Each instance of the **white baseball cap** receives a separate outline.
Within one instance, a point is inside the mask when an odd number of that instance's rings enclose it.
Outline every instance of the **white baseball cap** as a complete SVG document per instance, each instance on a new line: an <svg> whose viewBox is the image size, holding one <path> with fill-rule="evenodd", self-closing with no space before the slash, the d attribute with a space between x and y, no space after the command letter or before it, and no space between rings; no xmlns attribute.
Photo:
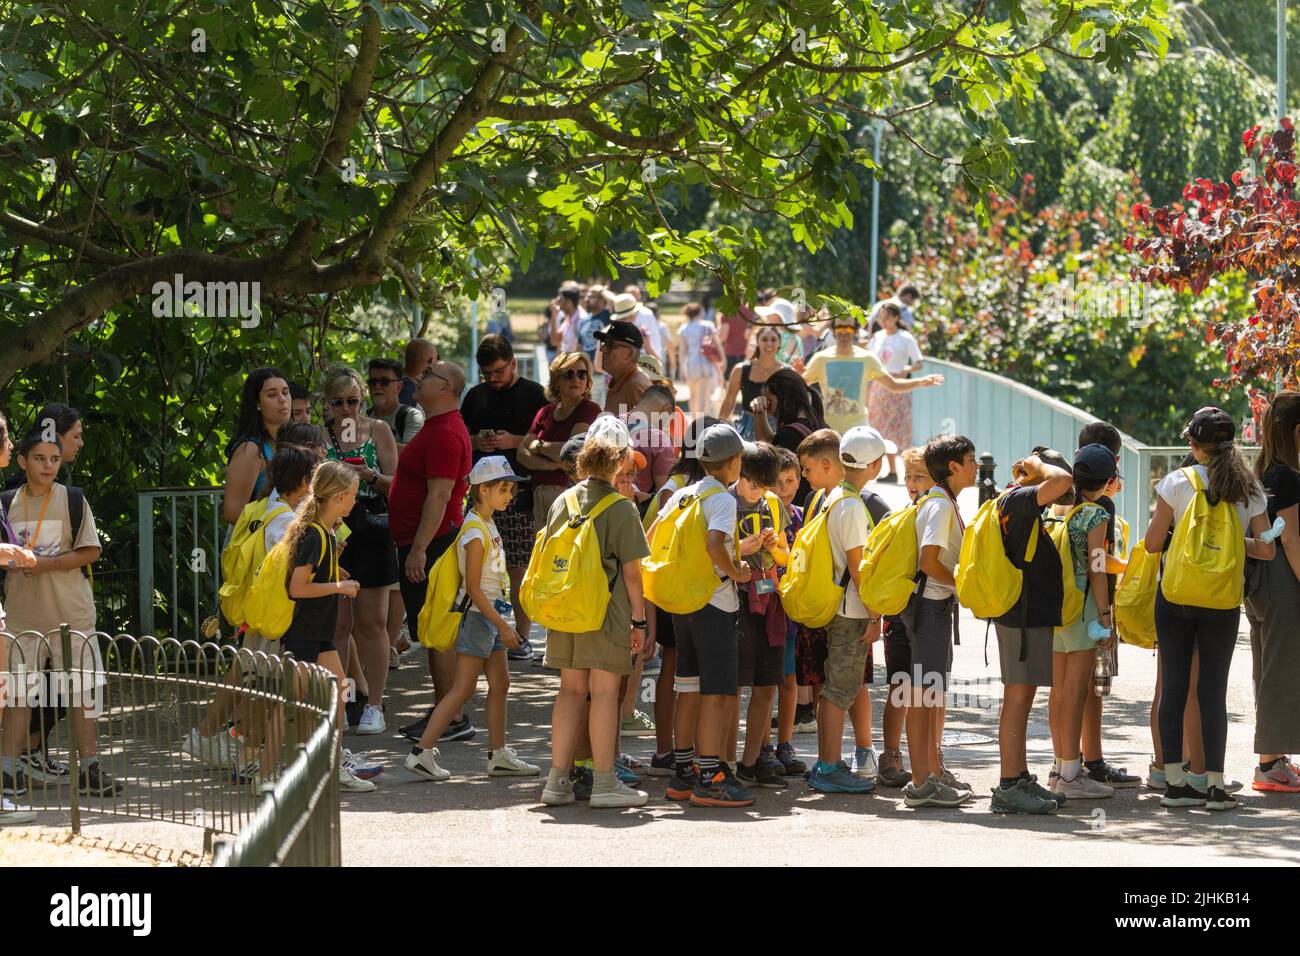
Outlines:
<svg viewBox="0 0 1300 956"><path fill-rule="evenodd" d="M530 481L529 477L515 474L508 461L504 456L486 456L474 464L468 476L468 482L471 486L496 481L507 480L517 482L523 482Z"/></svg>
<svg viewBox="0 0 1300 956"><path fill-rule="evenodd" d="M626 450L631 444L629 431L623 420L611 414L606 413L599 416L586 428L586 438L601 438L612 444L620 451Z"/></svg>
<svg viewBox="0 0 1300 956"><path fill-rule="evenodd" d="M887 454L892 455L898 452L896 444L886 439L875 429L869 426L854 426L845 432L840 441L840 459L842 464L851 468L863 468L869 466Z"/></svg>

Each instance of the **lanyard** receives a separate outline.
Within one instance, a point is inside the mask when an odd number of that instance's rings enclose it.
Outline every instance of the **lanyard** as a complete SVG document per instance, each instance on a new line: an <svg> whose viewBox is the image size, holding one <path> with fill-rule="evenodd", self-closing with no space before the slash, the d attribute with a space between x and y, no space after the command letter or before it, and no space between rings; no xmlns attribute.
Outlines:
<svg viewBox="0 0 1300 956"><path fill-rule="evenodd" d="M34 549L38 541L41 528L46 511L53 494L52 486L47 493L38 516L36 528L31 537L27 542L28 549ZM23 504L23 517L25 523L27 520L27 510L29 499L26 489L24 489Z"/></svg>

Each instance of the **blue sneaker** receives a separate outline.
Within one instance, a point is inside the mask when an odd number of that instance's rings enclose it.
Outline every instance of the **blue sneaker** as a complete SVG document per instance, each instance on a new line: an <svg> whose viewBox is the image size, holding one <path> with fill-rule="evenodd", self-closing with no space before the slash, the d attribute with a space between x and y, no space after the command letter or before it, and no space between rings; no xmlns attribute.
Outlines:
<svg viewBox="0 0 1300 956"><path fill-rule="evenodd" d="M635 787L640 784L641 778L627 766L621 757L616 757L613 768L616 775L621 782L630 787Z"/></svg>
<svg viewBox="0 0 1300 956"><path fill-rule="evenodd" d="M818 761L813 767L810 777L810 786L818 791L828 793L854 793L863 794L872 792L876 787L873 781L854 775L844 761L831 765Z"/></svg>
<svg viewBox="0 0 1300 956"><path fill-rule="evenodd" d="M658 777L670 777L674 775L676 767L673 753L671 751L661 756L657 754L653 755L650 762L645 771L646 775Z"/></svg>

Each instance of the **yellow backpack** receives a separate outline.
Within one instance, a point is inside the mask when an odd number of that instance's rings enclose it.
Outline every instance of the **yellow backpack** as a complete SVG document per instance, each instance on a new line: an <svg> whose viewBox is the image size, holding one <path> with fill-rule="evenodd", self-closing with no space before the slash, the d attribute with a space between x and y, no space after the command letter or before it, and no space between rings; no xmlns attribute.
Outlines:
<svg viewBox="0 0 1300 956"><path fill-rule="evenodd" d="M601 556L600 543L594 534L594 520L624 496L616 492L606 495L585 515L580 511L575 490L571 489L561 497L569 512L569 518L551 535L546 527L538 531L519 595L522 607L530 620L549 629L570 633L583 633L601 629L615 580L606 578Z"/></svg>
<svg viewBox="0 0 1300 956"><path fill-rule="evenodd" d="M660 494L666 489L670 489L670 493L664 502L671 498L672 494L684 487L687 483L687 476L679 473L669 476L662 487L656 490L650 501L647 511L642 521L643 528L648 531L653 524L661 508Z"/></svg>
<svg viewBox="0 0 1300 956"><path fill-rule="evenodd" d="M265 535L266 524L277 516L292 511L288 504L282 503L270 509L268 499L258 499L245 506L220 557L222 582L219 592L219 601L222 612L227 620L237 627L246 622L244 606L256 572L266 558Z"/></svg>
<svg viewBox="0 0 1300 956"><path fill-rule="evenodd" d="M934 491L921 496L917 501L885 517L872 531L867 541L859 571L860 596L865 606L875 614L894 615L901 613L906 607L919 579L919 555L916 538L916 517L918 508L923 502L932 498L946 497L942 491Z"/></svg>
<svg viewBox="0 0 1300 956"><path fill-rule="evenodd" d="M455 540L439 557L428 574L425 602L417 619L417 638L423 646L438 651L446 651L454 646L463 616L471 604L468 594L461 596L462 582L457 551L460 538L468 527L477 527L483 530L488 549L493 548L492 537L484 524L471 509L467 514ZM485 564L489 556L485 550Z"/></svg>
<svg viewBox="0 0 1300 956"><path fill-rule="evenodd" d="M1210 507L1198 470L1186 467L1183 471L1196 492L1185 513L1175 526L1172 539L1166 554L1161 583L1162 594L1170 603L1215 609L1229 609L1241 605L1244 587L1245 545L1244 529L1233 505L1223 500Z"/></svg>
<svg viewBox="0 0 1300 956"><path fill-rule="evenodd" d="M702 504L703 500L715 494L726 493L722 487L713 487L700 494L684 494L670 510L660 515L648 542L650 554L641 561L643 587L646 600L661 610L680 615L691 614L705 606L721 583L706 547L708 530Z"/></svg>
<svg viewBox="0 0 1300 956"><path fill-rule="evenodd" d="M1068 524L1075 514L1091 502L1083 502L1074 506L1063 516L1051 523L1048 531L1059 555L1062 569L1063 599L1060 628L1068 627L1076 623L1082 618L1086 597L1091 585L1091 577L1085 574L1085 586L1082 591L1077 587L1074 566L1073 553L1068 532Z"/></svg>
<svg viewBox="0 0 1300 956"><path fill-rule="evenodd" d="M1017 605L1023 592L1023 568L1028 566L1035 556L1039 536L1035 527L1031 533L1022 564L1018 566L1007 557L1000 520L999 505L1004 495L983 503L964 532L958 564L955 573L957 598L961 604L969 609L976 617L990 619L1001 617Z"/></svg>
<svg viewBox="0 0 1300 956"><path fill-rule="evenodd" d="M293 618L295 603L288 593L288 581L293 568L287 537L277 543L267 554L265 559L256 571L244 604L244 617L250 631L270 640L277 640L288 630ZM317 559L317 563L324 558L327 550L327 532L320 523L312 522L321 532L321 552ZM331 562L331 580L338 580L337 548Z"/></svg>
<svg viewBox="0 0 1300 956"><path fill-rule="evenodd" d="M830 509L853 493L840 486L824 496L820 494L811 500L812 510L797 534L791 547L789 561L778 586L782 607L787 617L809 628L823 627L831 621L843 600L845 589L851 577L847 565L839 580L834 577L833 559L828 522Z"/></svg>
<svg viewBox="0 0 1300 956"><path fill-rule="evenodd" d="M1154 614L1155 597L1158 580L1160 554L1147 552L1145 544L1139 540L1129 554L1128 563L1116 589L1114 604L1114 619L1119 638L1126 643L1145 648L1154 648L1157 643Z"/></svg>

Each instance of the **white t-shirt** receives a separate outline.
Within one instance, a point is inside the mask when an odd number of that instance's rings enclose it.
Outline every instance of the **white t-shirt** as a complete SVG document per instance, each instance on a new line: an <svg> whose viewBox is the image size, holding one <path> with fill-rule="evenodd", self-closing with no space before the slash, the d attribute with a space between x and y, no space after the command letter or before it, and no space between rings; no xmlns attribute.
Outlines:
<svg viewBox="0 0 1300 956"><path fill-rule="evenodd" d="M911 333L900 328L891 335L883 329L878 330L871 338L868 344L868 350L879 358L881 362L891 374L897 375L910 365L920 361L922 357L918 343Z"/></svg>
<svg viewBox="0 0 1300 956"><path fill-rule="evenodd" d="M865 504L858 494L846 496L832 505L828 514L827 525L831 546L835 580L837 584L845 576L847 551L852 548L865 546L869 532L870 522ZM850 575L838 613L845 618L864 620L869 616Z"/></svg>
<svg viewBox="0 0 1300 956"><path fill-rule="evenodd" d="M582 324L589 316L585 309L578 305L577 311L565 320L562 327L561 346L561 352L574 352L579 351L579 331Z"/></svg>
<svg viewBox="0 0 1300 956"><path fill-rule="evenodd" d="M485 549L480 580L480 590L489 601L510 600L510 584L502 540L494 521L488 519L485 523L491 536L490 545L479 522L483 520L480 514L476 520L468 520L456 543L458 565L463 583L466 572L466 550L469 543L475 540L483 542ZM465 589L463 585L457 602L465 595Z"/></svg>
<svg viewBox="0 0 1300 956"><path fill-rule="evenodd" d="M881 308L887 302L892 303L899 308L901 314L899 328L910 330L914 327L914 320L911 307L905 304L898 297L891 297L876 304L869 315L868 324L868 329L878 321Z"/></svg>
<svg viewBox="0 0 1300 956"><path fill-rule="evenodd" d="M939 495L922 503L917 509L916 528L918 551L927 546L939 546L939 562L950 571L954 571L959 558L962 533L958 517L951 501L941 488L935 487L926 492L937 491ZM941 600L955 595L955 588L935 581L927 577L923 597L935 600Z"/></svg>
<svg viewBox="0 0 1300 956"><path fill-rule="evenodd" d="M735 499L721 482L708 475L700 481L675 492L659 513L671 513L681 498L688 494L700 495L712 488L722 491L701 500L708 531L721 531L724 536L724 545L731 554L735 554L735 539L738 511ZM734 582L715 563L714 570L722 580L708 603L723 612L736 612L739 608L738 596Z"/></svg>
<svg viewBox="0 0 1300 956"><path fill-rule="evenodd" d="M664 347L662 331L660 324L653 311L643 305L638 305L633 321L653 350L655 355L664 359Z"/></svg>
<svg viewBox="0 0 1300 956"><path fill-rule="evenodd" d="M1175 526L1192 502L1195 490L1180 468L1168 473L1157 485L1155 489L1157 495L1172 507ZM1249 537L1249 527L1251 518L1256 515L1267 515L1267 500L1261 495L1254 495L1247 502L1234 505L1245 535ZM1208 486L1208 474L1205 466L1198 463L1195 467L1203 483Z"/></svg>
<svg viewBox="0 0 1300 956"><path fill-rule="evenodd" d="M294 511L291 506L288 511L273 517L264 524L264 539L266 551L269 552L285 535L295 515ZM277 490L273 488L267 499L266 514L282 506L288 506L287 502L282 499Z"/></svg>

